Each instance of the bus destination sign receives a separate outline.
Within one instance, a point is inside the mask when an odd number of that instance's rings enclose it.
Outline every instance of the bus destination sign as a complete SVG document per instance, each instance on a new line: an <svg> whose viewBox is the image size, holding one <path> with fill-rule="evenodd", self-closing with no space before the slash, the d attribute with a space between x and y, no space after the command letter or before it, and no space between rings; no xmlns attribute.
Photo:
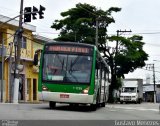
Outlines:
<svg viewBox="0 0 160 126"><path fill-rule="evenodd" d="M84 54L90 53L90 48L85 47L71 46L66 46L58 45L54 45L52 46L47 46L46 49L48 51L52 51L65 52L79 53L86 53Z"/></svg>

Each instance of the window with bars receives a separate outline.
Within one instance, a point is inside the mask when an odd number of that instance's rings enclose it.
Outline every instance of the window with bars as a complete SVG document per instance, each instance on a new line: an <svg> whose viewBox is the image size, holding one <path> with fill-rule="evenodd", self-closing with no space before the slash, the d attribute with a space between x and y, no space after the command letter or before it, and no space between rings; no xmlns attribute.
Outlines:
<svg viewBox="0 0 160 126"><path fill-rule="evenodd" d="M2 44L3 36L3 34L0 30L0 44Z"/></svg>
<svg viewBox="0 0 160 126"><path fill-rule="evenodd" d="M26 47L26 39L27 41L26 37L23 36L22 39L22 43L21 48L22 48L26 49L27 45Z"/></svg>
<svg viewBox="0 0 160 126"><path fill-rule="evenodd" d="M0 62L0 81L2 78L2 62Z"/></svg>

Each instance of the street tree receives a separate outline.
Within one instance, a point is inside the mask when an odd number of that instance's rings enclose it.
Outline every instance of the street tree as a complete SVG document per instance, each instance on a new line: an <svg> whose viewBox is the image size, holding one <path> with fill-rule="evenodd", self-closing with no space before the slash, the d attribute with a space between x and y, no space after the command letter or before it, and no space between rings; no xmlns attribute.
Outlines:
<svg viewBox="0 0 160 126"><path fill-rule="evenodd" d="M143 41L143 37L138 35L134 35L132 36L127 38L119 36L114 36L108 37L108 41L111 42L118 42L117 45L118 43L117 51L116 48L107 47L105 44L101 44L100 49L103 53L105 58L108 63L110 67L111 73L111 84L109 90L109 100L110 102L114 102L113 94L113 90L115 89L119 89L120 85L121 87L120 78L125 78L125 75L123 74L128 74L129 72L133 72L135 69L144 67L145 65L145 61L148 60L148 55L143 49L144 42Z"/></svg>
<svg viewBox="0 0 160 126"><path fill-rule="evenodd" d="M120 79L125 77L123 75L133 71L138 68L141 67L145 66L145 62L148 58L148 56L143 49L143 47L144 43L142 42L143 38L142 36L134 35L136 36L129 37L127 38L119 36L108 36L107 33L107 29L108 25L115 22L114 18L112 17L112 13L121 11L121 8L116 7L112 7L105 11L101 9L96 9L96 7L85 3L85 4L78 3L75 8L72 8L67 11L61 13L61 16L65 18L60 20L55 20L52 25L51 28L58 30L60 30L60 34L59 35L55 40L60 41L65 41L78 42L91 44L95 44L96 25L96 21L98 21L98 47L101 53L103 53L103 56L109 64L111 72L111 84L109 90L110 90L109 95L109 102L113 102L113 91L114 89L118 89L121 85L121 83ZM109 48L108 44L114 42L118 42L118 46L117 50L114 48Z"/></svg>
<svg viewBox="0 0 160 126"><path fill-rule="evenodd" d="M114 23L115 21L111 14L113 13L111 12L117 12L121 10L120 8L114 7L111 8L105 11L104 11L100 9L96 9L96 7L88 4L84 4L78 3L75 8L72 8L67 11L61 13L61 16L65 18L61 20L55 20L52 25L51 28L53 28L57 30L61 30L60 31L59 37L54 40L68 41L86 43L91 44L95 44L95 40L96 24L96 20L100 21L99 22L98 43L105 43L106 41L107 30L107 26L111 23Z"/></svg>

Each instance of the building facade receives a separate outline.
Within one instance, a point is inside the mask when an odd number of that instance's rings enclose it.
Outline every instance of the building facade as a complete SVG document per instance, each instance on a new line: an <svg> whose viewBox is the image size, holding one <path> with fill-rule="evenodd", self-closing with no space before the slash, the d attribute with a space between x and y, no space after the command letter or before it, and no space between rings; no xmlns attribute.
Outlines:
<svg viewBox="0 0 160 126"><path fill-rule="evenodd" d="M23 64L23 69L18 73L20 74L19 81L20 79L19 86L19 94L18 96L19 102L38 102L38 74L38 68L35 68L37 67L33 65L33 60L35 51L43 48L43 43L48 42L52 41L52 40L39 36L33 35L33 33L31 33L36 31L36 27L28 24L23 24L23 31L24 29L22 40L21 53L20 62L22 66ZM11 18L1 15L0 16L0 50L1 54L3 49L3 55L0 55L0 97L1 101L6 102L12 102L13 93L14 79L14 70L15 56L14 41L15 43L16 37L14 40L14 35L17 29L18 29L19 21L15 20L13 20L7 23L3 23L9 20Z"/></svg>
<svg viewBox="0 0 160 126"><path fill-rule="evenodd" d="M154 84L152 83L150 84L143 84L143 97L145 102L154 102ZM158 83L155 84L156 98L156 102L159 103L160 103L160 84Z"/></svg>

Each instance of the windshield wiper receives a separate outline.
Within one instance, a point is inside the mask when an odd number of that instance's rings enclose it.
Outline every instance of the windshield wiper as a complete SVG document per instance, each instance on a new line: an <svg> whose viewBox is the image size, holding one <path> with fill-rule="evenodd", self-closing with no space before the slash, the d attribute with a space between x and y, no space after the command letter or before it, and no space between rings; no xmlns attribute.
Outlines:
<svg viewBox="0 0 160 126"><path fill-rule="evenodd" d="M69 73L71 76L72 77L74 78L76 82L78 82L77 78L73 75L71 74L73 73Z"/></svg>
<svg viewBox="0 0 160 126"><path fill-rule="evenodd" d="M77 62L80 57L81 56L77 56L73 62L72 61L71 59L70 67L69 71L72 71L72 68Z"/></svg>

